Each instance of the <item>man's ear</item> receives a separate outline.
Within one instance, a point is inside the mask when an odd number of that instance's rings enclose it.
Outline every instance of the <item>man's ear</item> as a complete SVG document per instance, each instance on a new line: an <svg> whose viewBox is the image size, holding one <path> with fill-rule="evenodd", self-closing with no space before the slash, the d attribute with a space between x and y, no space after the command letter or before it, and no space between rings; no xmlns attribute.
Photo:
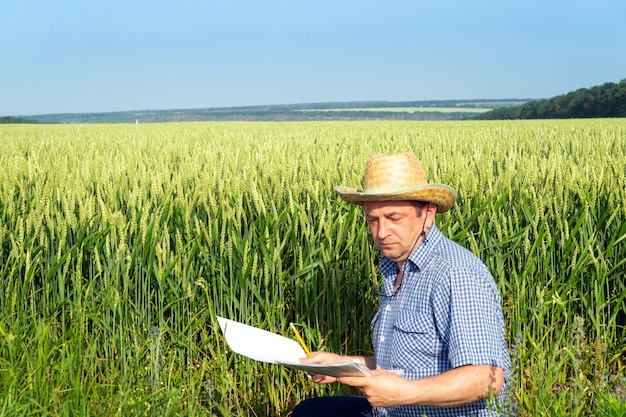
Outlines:
<svg viewBox="0 0 626 417"><path fill-rule="evenodd" d="M434 221L436 213L437 213L437 206L433 203L428 202L423 208L426 212L426 217L424 225L424 231L427 233L431 227Z"/></svg>

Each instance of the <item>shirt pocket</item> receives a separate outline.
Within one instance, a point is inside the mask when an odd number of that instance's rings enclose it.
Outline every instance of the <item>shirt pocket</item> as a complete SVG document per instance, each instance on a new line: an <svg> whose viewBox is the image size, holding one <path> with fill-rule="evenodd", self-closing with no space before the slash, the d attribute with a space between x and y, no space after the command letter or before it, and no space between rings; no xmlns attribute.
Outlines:
<svg viewBox="0 0 626 417"><path fill-rule="evenodd" d="M409 311L400 311L398 314L394 323L391 361L393 366L402 369L430 368L434 367L436 354L435 349L435 328L431 315L423 312Z"/></svg>

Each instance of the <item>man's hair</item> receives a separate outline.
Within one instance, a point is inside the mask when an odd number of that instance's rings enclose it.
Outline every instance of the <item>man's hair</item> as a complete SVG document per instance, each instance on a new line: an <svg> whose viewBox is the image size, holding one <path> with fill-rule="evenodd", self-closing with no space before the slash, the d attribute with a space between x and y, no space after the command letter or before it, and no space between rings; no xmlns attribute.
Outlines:
<svg viewBox="0 0 626 417"><path fill-rule="evenodd" d="M423 201L411 200L412 204L416 207L418 212L418 216L421 216L422 214L423 209L429 204L429 202Z"/></svg>

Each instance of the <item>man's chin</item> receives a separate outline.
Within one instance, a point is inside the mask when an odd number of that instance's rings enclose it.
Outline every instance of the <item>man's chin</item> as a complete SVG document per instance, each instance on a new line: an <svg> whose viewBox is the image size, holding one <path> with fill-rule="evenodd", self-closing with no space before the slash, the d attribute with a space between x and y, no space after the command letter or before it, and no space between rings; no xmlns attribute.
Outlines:
<svg viewBox="0 0 626 417"><path fill-rule="evenodd" d="M402 256L400 255L395 251L387 251L383 250L382 252L385 257L394 262L397 262L401 260Z"/></svg>

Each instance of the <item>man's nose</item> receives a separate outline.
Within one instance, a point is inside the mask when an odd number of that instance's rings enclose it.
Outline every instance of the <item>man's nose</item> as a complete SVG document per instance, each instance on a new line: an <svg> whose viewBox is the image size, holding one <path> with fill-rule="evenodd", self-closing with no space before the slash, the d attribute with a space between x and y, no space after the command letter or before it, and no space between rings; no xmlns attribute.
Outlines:
<svg viewBox="0 0 626 417"><path fill-rule="evenodd" d="M380 220L378 224L377 232L377 236L379 239L383 239L387 236L388 230L388 226L385 220Z"/></svg>

